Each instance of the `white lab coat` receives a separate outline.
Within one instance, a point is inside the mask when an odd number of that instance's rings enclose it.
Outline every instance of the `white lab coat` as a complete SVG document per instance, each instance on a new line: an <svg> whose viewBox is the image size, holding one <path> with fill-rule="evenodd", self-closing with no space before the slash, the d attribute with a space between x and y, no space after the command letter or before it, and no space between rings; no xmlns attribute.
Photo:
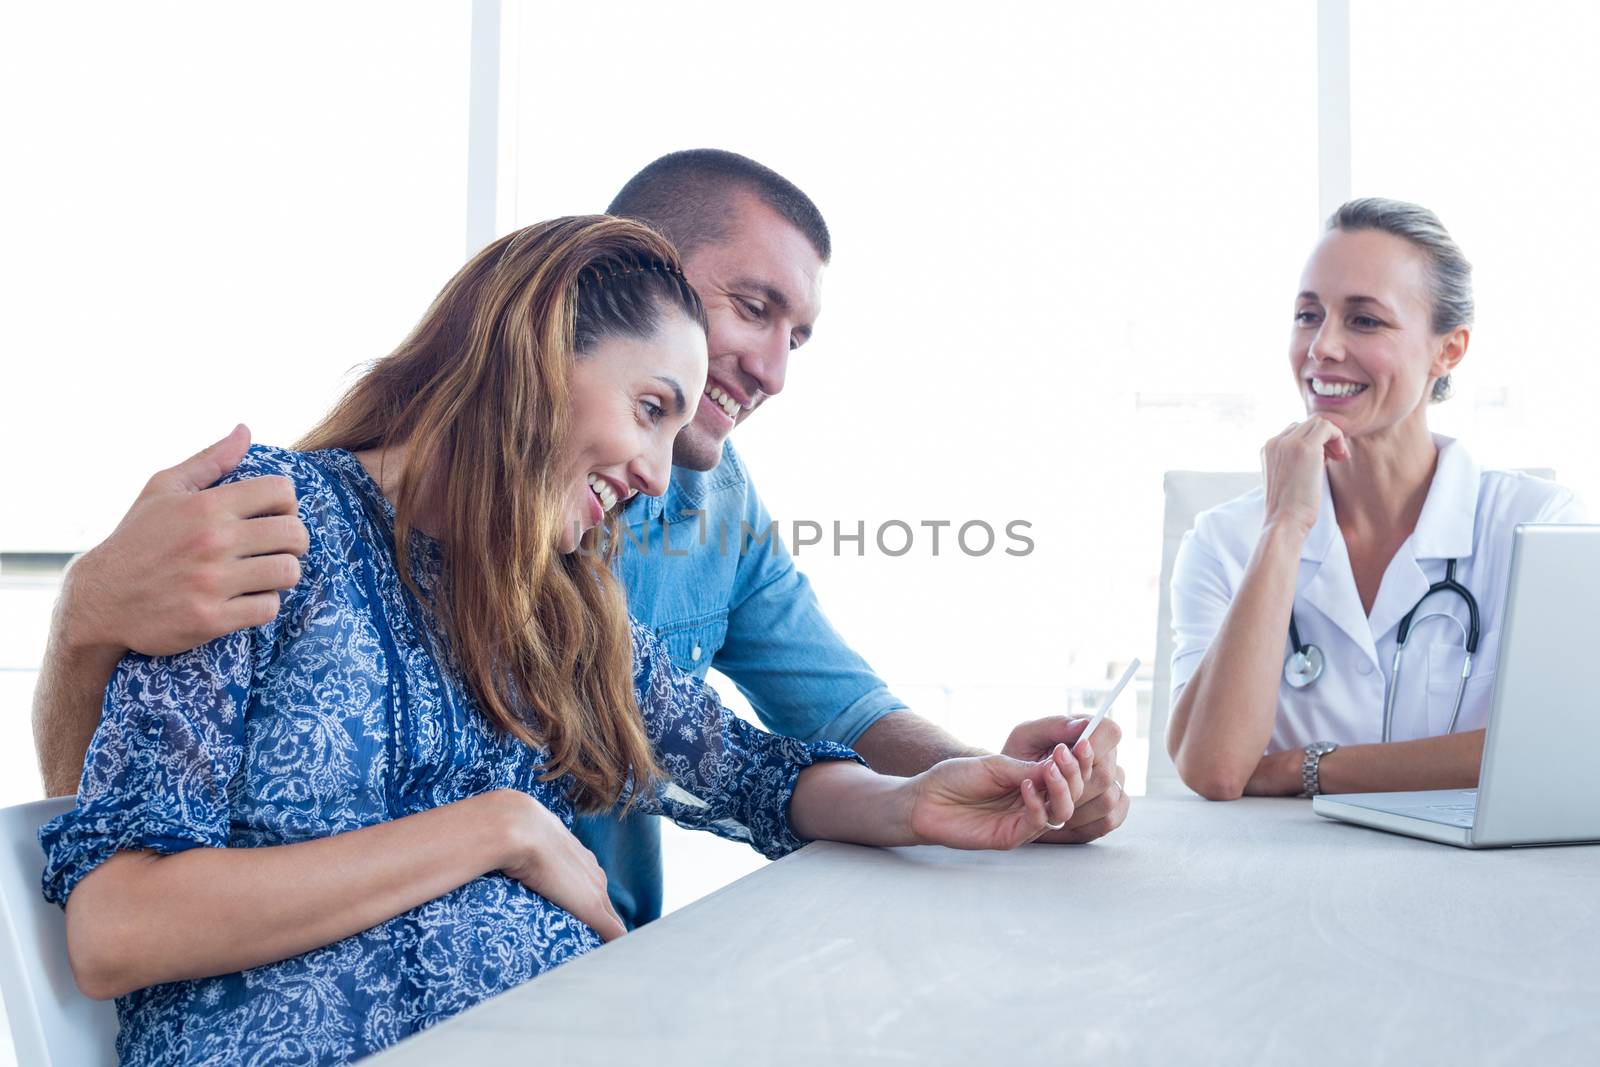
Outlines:
<svg viewBox="0 0 1600 1067"><path fill-rule="evenodd" d="M1325 476L1319 518L1302 548L1294 613L1302 642L1319 646L1325 657L1325 670L1313 685L1297 690L1279 678L1278 710L1268 753L1322 741L1355 744L1382 741L1382 715L1401 619L1444 574L1448 559L1457 558L1456 578L1474 594L1480 611L1480 641L1462 703L1457 733L1485 727L1496 669L1509 569L1512 532L1517 523L1583 522L1582 508L1569 489L1523 473L1480 469L1458 442L1435 435L1440 458L1418 524L1387 567L1369 618L1363 610ZM1178 551L1172 581L1172 614L1175 642L1171 666L1174 704L1218 632L1261 532L1265 494L1259 489L1199 515ZM1401 668L1391 736L1396 742L1446 733L1463 664L1467 607L1458 595L1433 595L1416 618ZM1462 627L1443 617L1419 621L1432 611L1443 611L1460 620ZM1285 631L1279 661L1293 650Z"/></svg>

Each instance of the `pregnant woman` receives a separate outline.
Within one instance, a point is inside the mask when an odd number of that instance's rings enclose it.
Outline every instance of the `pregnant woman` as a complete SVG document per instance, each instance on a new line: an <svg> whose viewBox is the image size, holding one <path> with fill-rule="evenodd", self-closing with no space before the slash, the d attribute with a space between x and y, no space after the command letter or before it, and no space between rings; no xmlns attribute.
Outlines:
<svg viewBox="0 0 1600 1067"><path fill-rule="evenodd" d="M409 338L362 377L297 451L256 447L226 480L266 493L291 481L308 538L300 575L273 621L171 657L126 656L108 688L73 810L43 828L46 896L65 905L71 965L89 995L117 998L123 1063L340 1063L366 1055L621 935L598 865L569 832L574 813L628 803L781 855L816 837L885 845L927 842L974 848L1011 848L1066 820L1083 788L1078 763L1063 745L1035 764L998 756L947 761L914 778L881 778L836 744L808 744L764 733L730 715L707 686L676 673L653 636L631 622L605 560L613 508L634 493L665 490L673 439L705 386L704 314L667 240L636 222L590 216L557 220L512 233L479 253L446 287Z"/></svg>

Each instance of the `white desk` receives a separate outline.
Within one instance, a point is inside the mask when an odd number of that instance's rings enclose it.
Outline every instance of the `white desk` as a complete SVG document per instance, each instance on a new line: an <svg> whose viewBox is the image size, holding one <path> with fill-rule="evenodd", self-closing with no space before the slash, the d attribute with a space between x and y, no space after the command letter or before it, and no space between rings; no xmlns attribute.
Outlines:
<svg viewBox="0 0 1600 1067"><path fill-rule="evenodd" d="M1470 852L1324 821L1304 801L1136 799L1126 826L1095 846L1071 848L1032 846L1009 854L813 845L631 935L372 1058L373 1067L446 1063L639 1065L883 1063L1052 1064L1056 1063L1253 1064L1596 1063L1600 1049L1600 846Z"/></svg>

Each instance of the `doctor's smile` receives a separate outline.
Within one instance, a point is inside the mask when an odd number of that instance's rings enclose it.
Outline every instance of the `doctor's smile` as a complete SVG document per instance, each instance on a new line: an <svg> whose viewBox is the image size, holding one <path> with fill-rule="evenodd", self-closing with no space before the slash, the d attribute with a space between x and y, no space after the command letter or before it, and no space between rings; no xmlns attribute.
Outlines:
<svg viewBox="0 0 1600 1067"><path fill-rule="evenodd" d="M1369 387L1364 383L1321 377L1314 377L1308 380L1311 391L1316 398L1323 399L1347 399L1365 391Z"/></svg>

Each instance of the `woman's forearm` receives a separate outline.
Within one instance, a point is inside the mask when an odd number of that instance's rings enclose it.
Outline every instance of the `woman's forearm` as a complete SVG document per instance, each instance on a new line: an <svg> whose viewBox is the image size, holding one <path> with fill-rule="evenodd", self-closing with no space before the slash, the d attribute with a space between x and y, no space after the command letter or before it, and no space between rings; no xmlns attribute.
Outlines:
<svg viewBox="0 0 1600 1067"><path fill-rule="evenodd" d="M108 998L159 983L224 974L276 962L343 939L420 905L510 862L510 828L516 825L515 805L532 801L523 794L501 790L389 822L313 841L260 848L198 848L166 856L146 852L117 854L83 879L69 897L66 909L69 956L81 989L91 997Z"/></svg>
<svg viewBox="0 0 1600 1067"><path fill-rule="evenodd" d="M1168 731L1167 747L1184 782L1210 799L1232 799L1241 795L1272 735L1277 706L1285 634L1289 627L1304 531L1286 526L1265 527L1218 633L1173 708Z"/></svg>
<svg viewBox="0 0 1600 1067"><path fill-rule="evenodd" d="M911 814L913 798L909 779L880 775L854 762L832 761L813 764L801 772L789 804L789 824L796 835L807 840L834 840L876 846L895 846L921 843L912 829Z"/></svg>
<svg viewBox="0 0 1600 1067"><path fill-rule="evenodd" d="M1319 786L1324 793L1376 792L1471 788L1477 786L1486 732L1482 729L1456 734L1383 744L1368 744L1343 747L1323 757L1318 768Z"/></svg>

